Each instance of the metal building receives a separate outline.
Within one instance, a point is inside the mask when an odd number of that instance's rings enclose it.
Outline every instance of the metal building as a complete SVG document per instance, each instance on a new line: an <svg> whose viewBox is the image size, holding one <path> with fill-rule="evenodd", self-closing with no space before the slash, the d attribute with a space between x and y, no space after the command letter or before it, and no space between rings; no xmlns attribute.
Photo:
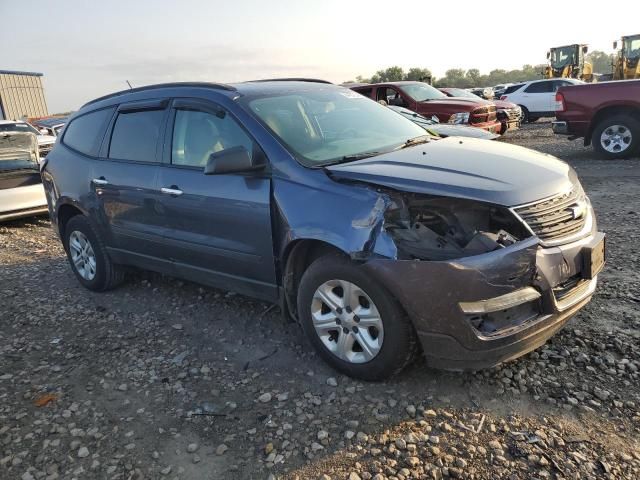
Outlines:
<svg viewBox="0 0 640 480"><path fill-rule="evenodd" d="M17 120L25 118L49 116L42 81L43 73L24 72L16 71L0 70L0 119Z"/></svg>

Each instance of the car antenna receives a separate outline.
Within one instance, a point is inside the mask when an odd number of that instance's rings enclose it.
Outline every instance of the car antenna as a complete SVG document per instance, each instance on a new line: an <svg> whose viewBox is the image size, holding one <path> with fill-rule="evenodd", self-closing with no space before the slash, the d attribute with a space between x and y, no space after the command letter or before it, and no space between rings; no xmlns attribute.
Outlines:
<svg viewBox="0 0 640 480"><path fill-rule="evenodd" d="M130 89L134 89L133 88L129 81L127 80L125 80Z"/></svg>

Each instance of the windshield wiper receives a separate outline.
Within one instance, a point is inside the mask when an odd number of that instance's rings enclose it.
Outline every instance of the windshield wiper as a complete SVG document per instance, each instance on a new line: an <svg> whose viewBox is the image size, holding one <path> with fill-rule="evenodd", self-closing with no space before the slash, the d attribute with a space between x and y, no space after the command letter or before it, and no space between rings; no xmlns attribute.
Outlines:
<svg viewBox="0 0 640 480"><path fill-rule="evenodd" d="M431 135L421 135L416 137L409 139L404 143L397 147L395 150L399 150L402 149L416 145L425 143L429 143L431 141L432 137Z"/></svg>
<svg viewBox="0 0 640 480"><path fill-rule="evenodd" d="M362 153L346 155L336 160L320 165L322 167L355 161L372 157L376 156L381 154L383 152L373 151L363 152Z"/></svg>

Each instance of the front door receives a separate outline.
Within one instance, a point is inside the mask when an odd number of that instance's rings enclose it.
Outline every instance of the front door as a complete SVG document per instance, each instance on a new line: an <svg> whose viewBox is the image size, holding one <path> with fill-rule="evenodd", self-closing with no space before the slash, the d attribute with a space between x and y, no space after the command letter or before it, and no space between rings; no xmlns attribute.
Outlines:
<svg viewBox="0 0 640 480"><path fill-rule="evenodd" d="M215 104L197 100L177 99L173 102L165 142L165 162L160 169L159 184L162 193L161 204L166 232L166 245L178 272L189 278L205 283L271 300L277 299L270 207L270 177L267 170L233 174L206 175L202 172L210 154L237 146L243 146L253 155L263 155L259 148L229 112Z"/></svg>
<svg viewBox="0 0 640 480"><path fill-rule="evenodd" d="M111 133L101 151L101 160L94 162L92 183L95 190L102 219L112 238L109 245L115 254L130 255L129 262L144 264L144 258L158 258L163 256L163 235L164 227L161 213L158 208L158 198L157 181L161 157L162 133L168 110L166 101L139 102L120 106L110 128Z"/></svg>

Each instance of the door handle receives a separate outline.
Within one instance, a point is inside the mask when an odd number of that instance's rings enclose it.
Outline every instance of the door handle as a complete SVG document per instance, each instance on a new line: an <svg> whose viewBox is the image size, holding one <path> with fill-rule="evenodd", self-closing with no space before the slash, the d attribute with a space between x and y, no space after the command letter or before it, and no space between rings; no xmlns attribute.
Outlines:
<svg viewBox="0 0 640 480"><path fill-rule="evenodd" d="M110 183L103 177L99 177L101 178L96 178L92 179L92 183L95 185L101 185L99 186L107 185Z"/></svg>
<svg viewBox="0 0 640 480"><path fill-rule="evenodd" d="M163 187L161 189L161 193L169 195L178 196L182 195L183 191L174 186L173 186L169 188Z"/></svg>

